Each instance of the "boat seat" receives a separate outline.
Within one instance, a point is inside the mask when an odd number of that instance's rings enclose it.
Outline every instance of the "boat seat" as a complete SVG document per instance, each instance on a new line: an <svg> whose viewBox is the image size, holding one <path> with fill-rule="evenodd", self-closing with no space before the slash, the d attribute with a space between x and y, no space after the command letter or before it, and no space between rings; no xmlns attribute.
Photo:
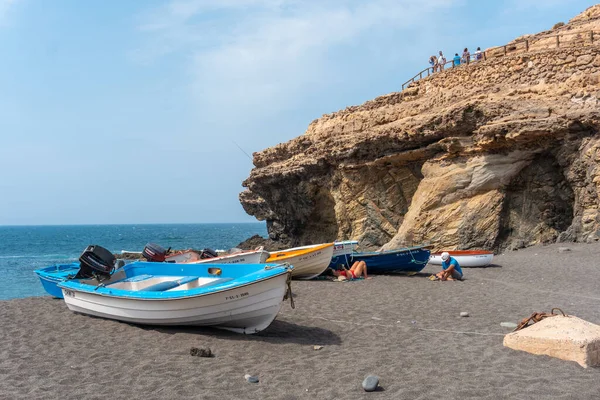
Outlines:
<svg viewBox="0 0 600 400"><path fill-rule="evenodd" d="M233 278L221 278L219 279L213 280L200 285L197 287L202 287L211 286L229 281L233 280Z"/></svg>
<svg viewBox="0 0 600 400"><path fill-rule="evenodd" d="M154 277L153 275L143 274L141 275L139 275L123 279L115 282L111 282L111 283L115 283L120 282L118 283L125 282L139 282Z"/></svg>
<svg viewBox="0 0 600 400"><path fill-rule="evenodd" d="M198 279L198 276L186 276L179 279L171 281L166 281L155 284L142 289L140 291L165 291L188 283Z"/></svg>

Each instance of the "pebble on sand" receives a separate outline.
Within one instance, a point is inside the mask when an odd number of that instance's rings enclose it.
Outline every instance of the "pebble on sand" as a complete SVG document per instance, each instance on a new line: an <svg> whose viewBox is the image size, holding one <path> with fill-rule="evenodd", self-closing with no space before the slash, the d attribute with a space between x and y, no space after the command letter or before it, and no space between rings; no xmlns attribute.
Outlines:
<svg viewBox="0 0 600 400"><path fill-rule="evenodd" d="M467 312L460 312L460 317L469 317L469 313Z"/></svg>
<svg viewBox="0 0 600 400"><path fill-rule="evenodd" d="M567 247L559 247L558 252L561 253L567 252L571 251L571 249Z"/></svg>
<svg viewBox="0 0 600 400"><path fill-rule="evenodd" d="M367 392L371 392L376 390L378 386L379 382L379 377L374 375L370 375L366 377L362 383L362 385L363 389Z"/></svg>
<svg viewBox="0 0 600 400"><path fill-rule="evenodd" d="M513 329L517 327L517 324L512 322L502 322L499 324L503 327L509 328Z"/></svg>
<svg viewBox="0 0 600 400"><path fill-rule="evenodd" d="M313 348L315 350L319 350L323 348L323 346L319 345L314 345Z"/></svg>
<svg viewBox="0 0 600 400"><path fill-rule="evenodd" d="M259 382L259 378L257 376L253 376L249 374L246 374L244 377L248 382L253 383L257 383Z"/></svg>

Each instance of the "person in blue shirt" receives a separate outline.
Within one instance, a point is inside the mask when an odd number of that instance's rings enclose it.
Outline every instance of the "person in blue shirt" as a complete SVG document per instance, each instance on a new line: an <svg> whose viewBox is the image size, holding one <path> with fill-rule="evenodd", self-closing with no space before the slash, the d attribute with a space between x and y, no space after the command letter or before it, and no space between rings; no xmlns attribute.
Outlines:
<svg viewBox="0 0 600 400"><path fill-rule="evenodd" d="M455 258L451 257L448 252L443 252L441 256L442 260L442 266L443 270L436 275L436 277L443 281L448 280L462 280L463 276L462 270L458 262Z"/></svg>
<svg viewBox="0 0 600 400"><path fill-rule="evenodd" d="M459 53L455 53L455 55L453 59L453 66L455 67L460 65L461 63L461 57L457 54Z"/></svg>

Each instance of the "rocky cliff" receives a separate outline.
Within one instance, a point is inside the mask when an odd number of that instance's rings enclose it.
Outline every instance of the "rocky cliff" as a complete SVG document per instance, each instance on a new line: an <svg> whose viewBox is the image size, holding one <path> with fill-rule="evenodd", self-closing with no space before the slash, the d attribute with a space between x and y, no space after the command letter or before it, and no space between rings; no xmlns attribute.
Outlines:
<svg viewBox="0 0 600 400"><path fill-rule="evenodd" d="M411 244L430 243L436 248L457 249L481 248L498 250L559 241L595 241L600 239L600 8L598 4L567 23L549 32L520 38L508 46L488 50L486 60L450 69L414 83L402 92L392 93L323 117L312 122L303 136L254 154L254 167L239 199L247 213L267 222L270 239L289 245L323 242L338 239L358 239L363 248L392 248ZM547 34L560 35L559 41Z"/></svg>

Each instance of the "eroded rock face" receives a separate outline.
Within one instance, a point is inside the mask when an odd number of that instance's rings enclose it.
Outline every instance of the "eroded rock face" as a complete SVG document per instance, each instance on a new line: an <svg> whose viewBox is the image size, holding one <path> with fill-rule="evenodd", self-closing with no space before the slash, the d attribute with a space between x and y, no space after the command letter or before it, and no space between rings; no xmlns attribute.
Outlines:
<svg viewBox="0 0 600 400"><path fill-rule="evenodd" d="M254 154L255 167L244 184L247 189L240 194L240 201L249 214L267 222L270 239L289 245L295 245L356 238L363 248L394 248L409 244L430 243L437 248L456 249L482 248L491 249L517 248L535 244L559 241L594 241L600 239L600 134L600 31L592 43L584 32L597 25L596 6L555 31L578 31L580 40L559 48L552 47L500 57L445 71L415 83L401 93L392 93L313 121L303 136Z"/></svg>

